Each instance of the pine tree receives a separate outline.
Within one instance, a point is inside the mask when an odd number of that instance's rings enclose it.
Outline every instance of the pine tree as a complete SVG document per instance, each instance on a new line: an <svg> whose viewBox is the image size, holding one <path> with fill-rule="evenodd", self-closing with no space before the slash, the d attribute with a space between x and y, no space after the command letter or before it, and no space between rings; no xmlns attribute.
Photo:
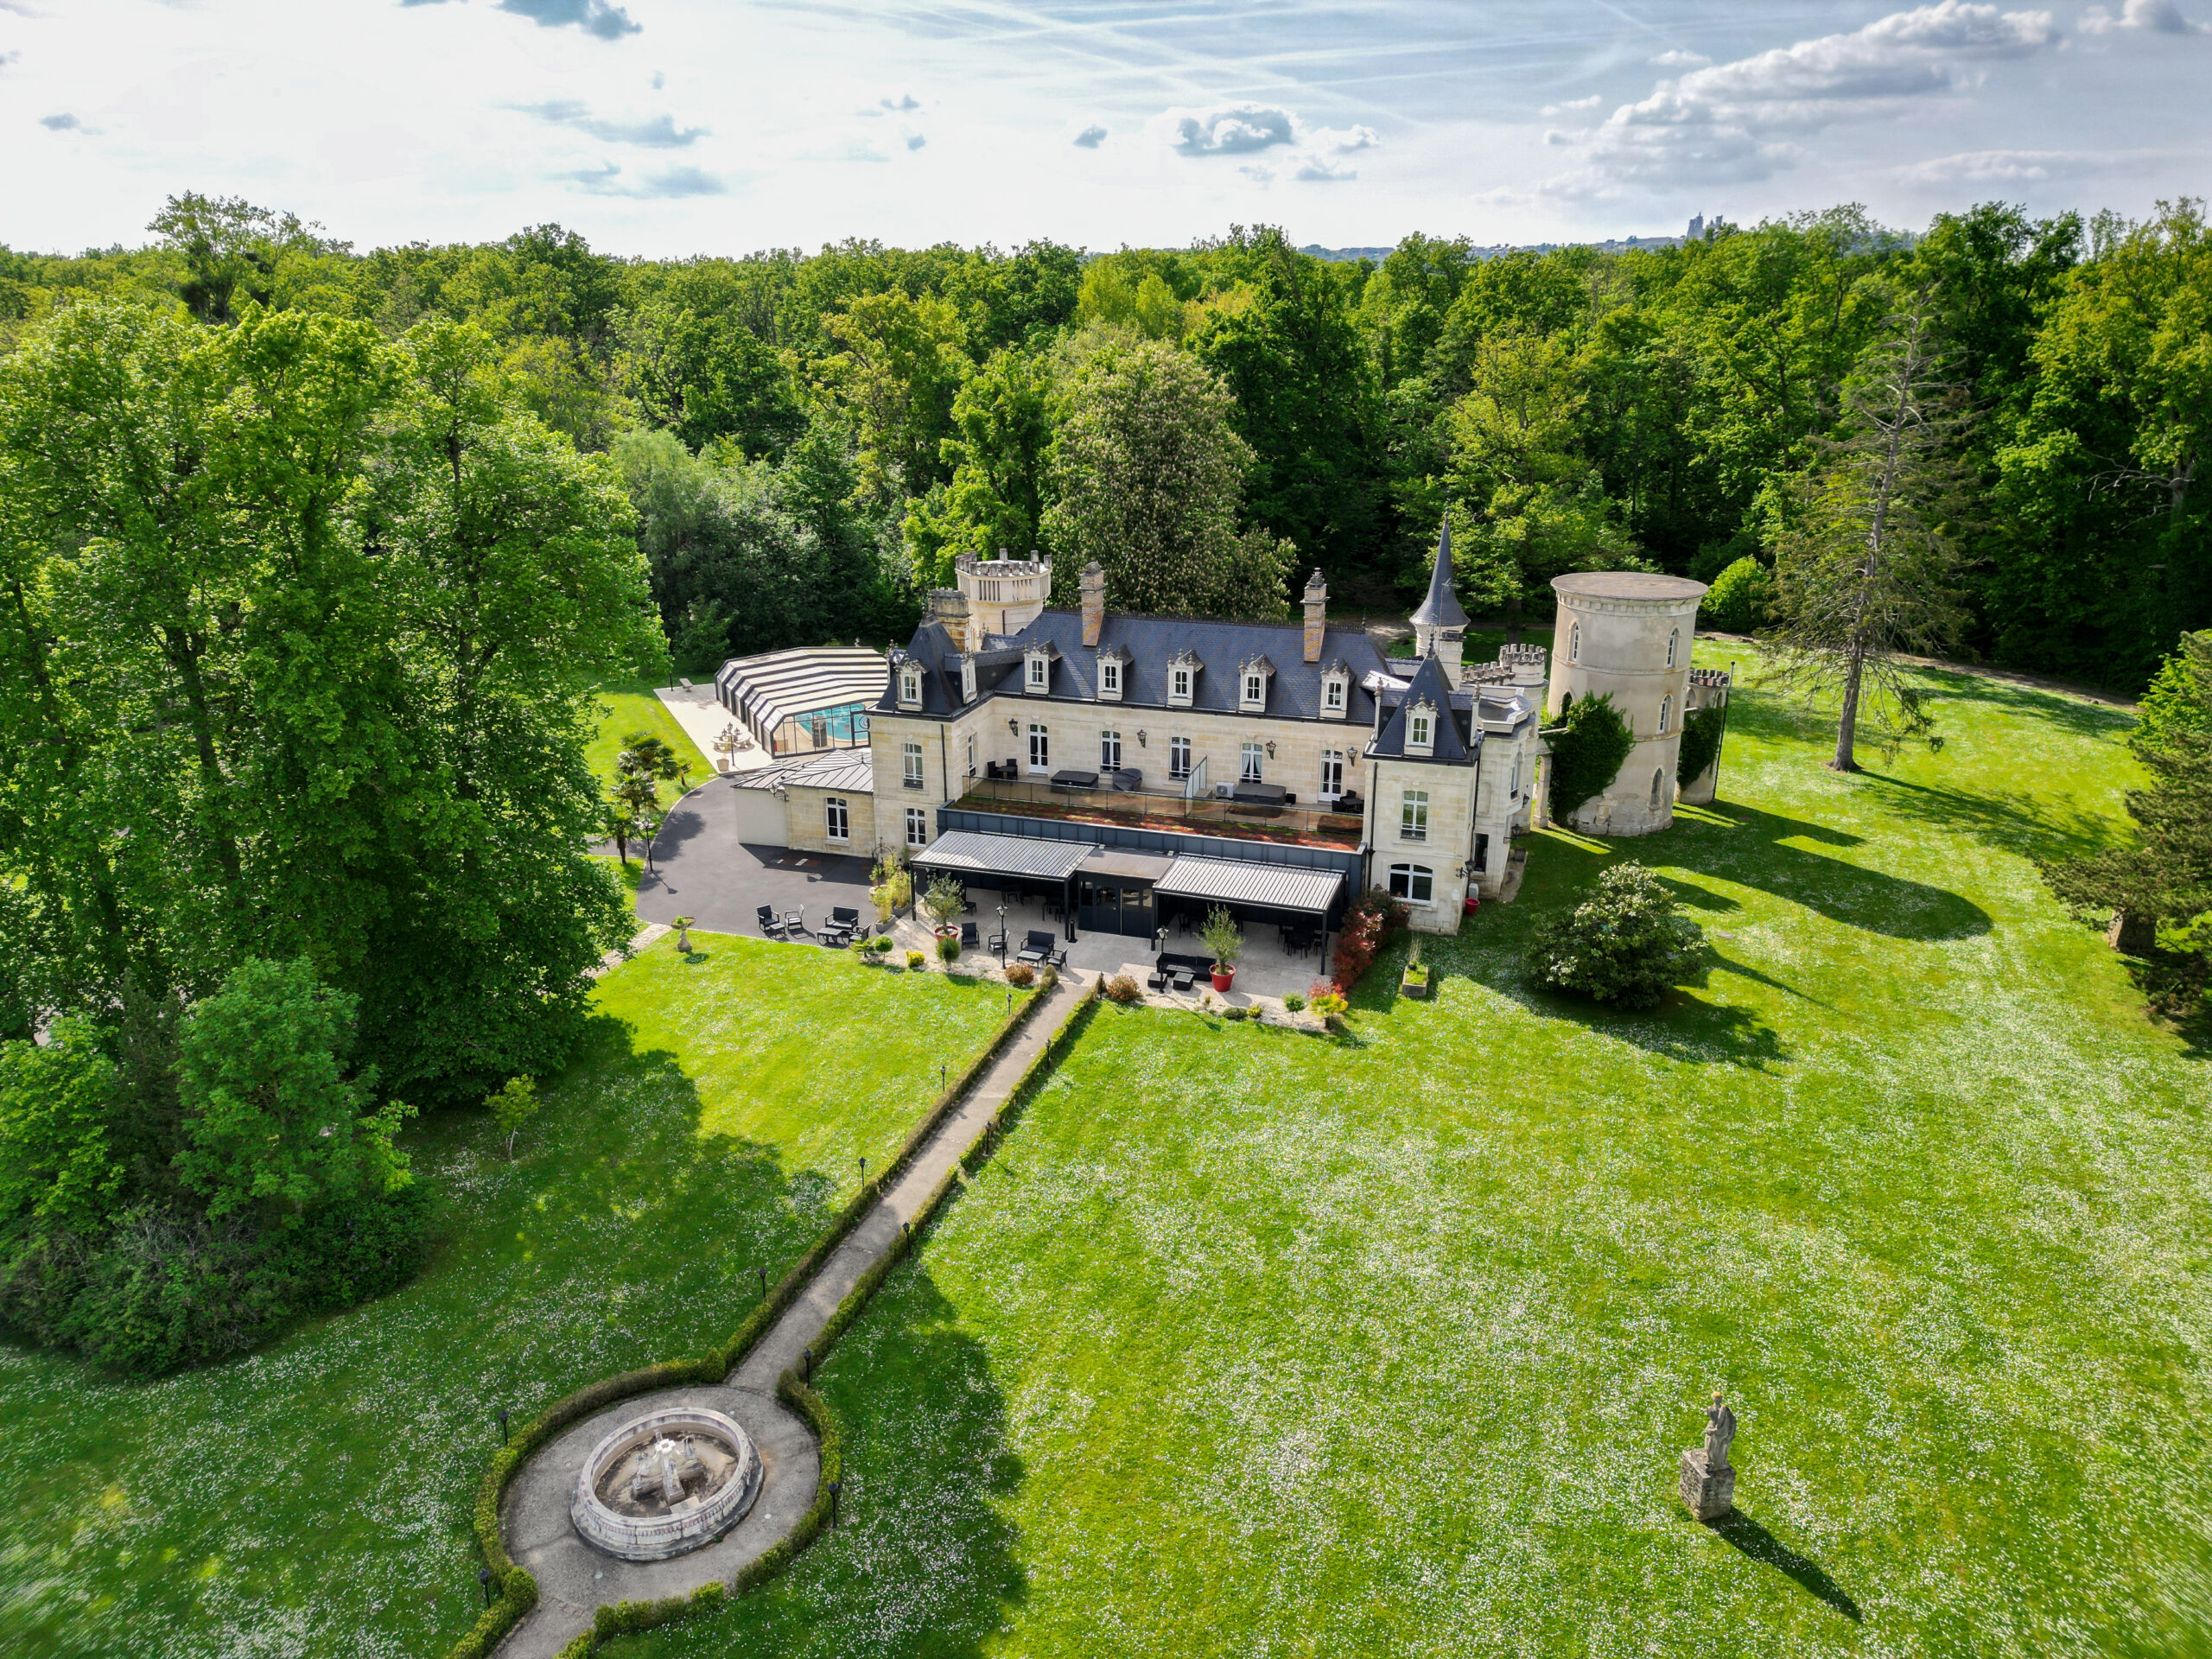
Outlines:
<svg viewBox="0 0 2212 1659"><path fill-rule="evenodd" d="M1769 640L1777 651L1777 679L1804 696L1840 696L1837 736L1829 766L1842 772L1859 770L1854 748L1862 734L1889 742L1928 734L1933 720L1902 658L1942 651L1955 643L1966 619L1955 584L1961 560L1955 533L1962 482L1957 458L1967 421L1952 387L1942 378L1942 353L1933 323L1933 291L1923 289L1889 324L1847 386L1843 431L1816 467L1797 481L1777 543Z"/></svg>

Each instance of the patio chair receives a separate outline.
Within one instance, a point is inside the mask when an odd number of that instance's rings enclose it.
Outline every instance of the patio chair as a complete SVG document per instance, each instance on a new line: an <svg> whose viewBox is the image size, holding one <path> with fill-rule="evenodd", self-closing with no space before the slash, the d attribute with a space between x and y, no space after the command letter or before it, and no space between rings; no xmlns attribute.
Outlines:
<svg viewBox="0 0 2212 1659"><path fill-rule="evenodd" d="M1064 946L1052 950L1047 956L1046 963L1057 970L1064 970L1067 964L1067 953Z"/></svg>
<svg viewBox="0 0 2212 1659"><path fill-rule="evenodd" d="M960 925L960 943L963 950L979 948L978 927L975 922L963 922Z"/></svg>
<svg viewBox="0 0 2212 1659"><path fill-rule="evenodd" d="M774 938L779 936L784 931L785 925L770 905L758 906L756 913L764 937Z"/></svg>
<svg viewBox="0 0 2212 1659"><path fill-rule="evenodd" d="M804 921L804 907L785 912L785 928L787 934L803 934L807 931Z"/></svg>

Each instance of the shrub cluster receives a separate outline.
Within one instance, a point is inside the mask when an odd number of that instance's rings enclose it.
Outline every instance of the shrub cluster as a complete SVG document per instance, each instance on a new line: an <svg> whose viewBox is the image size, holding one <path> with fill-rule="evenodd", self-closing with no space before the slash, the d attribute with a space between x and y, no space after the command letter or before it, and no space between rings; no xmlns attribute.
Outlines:
<svg viewBox="0 0 2212 1659"><path fill-rule="evenodd" d="M1716 631L1747 634L1764 624L1772 587L1769 574L1754 556L1745 556L1727 565L1715 578L1699 607L1701 619Z"/></svg>
<svg viewBox="0 0 2212 1659"><path fill-rule="evenodd" d="M1116 975L1106 980L1103 987L1103 994L1109 999L1119 1004L1135 1003L1142 995L1141 987L1135 978L1126 975Z"/></svg>
<svg viewBox="0 0 2212 1659"><path fill-rule="evenodd" d="M1646 868L1630 861L1603 871L1588 896L1569 910L1554 912L1540 918L1532 931L1532 965L1542 983L1630 1008L1656 1007L1677 983L1694 974L1702 958L1702 933L1697 924L1679 913L1673 893Z"/></svg>
<svg viewBox="0 0 2212 1659"><path fill-rule="evenodd" d="M1033 982L1036 974L1027 963L1015 963L1008 965L1005 970L1006 983L1017 988L1027 988Z"/></svg>
<svg viewBox="0 0 2212 1659"><path fill-rule="evenodd" d="M1712 706L1691 711L1682 721L1677 772L1678 784L1686 788L1706 771L1719 753L1726 723L1726 706Z"/></svg>

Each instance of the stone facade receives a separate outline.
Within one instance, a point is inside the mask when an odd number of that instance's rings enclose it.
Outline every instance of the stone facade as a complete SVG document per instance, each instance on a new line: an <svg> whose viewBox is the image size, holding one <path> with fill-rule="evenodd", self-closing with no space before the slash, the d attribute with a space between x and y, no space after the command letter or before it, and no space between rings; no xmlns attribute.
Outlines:
<svg viewBox="0 0 2212 1659"><path fill-rule="evenodd" d="M874 797L864 791L830 790L792 785L785 791L785 846L811 851L872 856L880 846ZM830 804L834 800L842 804L847 835L841 838L831 835Z"/></svg>
<svg viewBox="0 0 2212 1659"><path fill-rule="evenodd" d="M1697 606L1707 585L1685 579L1641 572L1598 572L1562 575L1553 582L1559 602L1545 711L1548 721L1557 721L1568 700L1609 694L1637 741L1611 785L1575 810L1571 827L1596 835L1637 836L1664 829L1673 822L1681 724L1688 710L1689 671Z"/></svg>

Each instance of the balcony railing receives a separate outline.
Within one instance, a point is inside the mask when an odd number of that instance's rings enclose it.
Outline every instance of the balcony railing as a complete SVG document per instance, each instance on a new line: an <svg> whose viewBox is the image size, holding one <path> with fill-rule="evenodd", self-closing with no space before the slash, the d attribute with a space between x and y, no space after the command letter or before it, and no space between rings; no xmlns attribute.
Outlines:
<svg viewBox="0 0 2212 1659"><path fill-rule="evenodd" d="M1038 781L969 779L958 805L973 809L1019 806L1037 816L1142 826L1210 835L1318 842L1357 847L1364 823L1360 811L1339 812L1302 805L1272 805L1207 797L1187 798L1180 793L1101 787L1073 788Z"/></svg>

